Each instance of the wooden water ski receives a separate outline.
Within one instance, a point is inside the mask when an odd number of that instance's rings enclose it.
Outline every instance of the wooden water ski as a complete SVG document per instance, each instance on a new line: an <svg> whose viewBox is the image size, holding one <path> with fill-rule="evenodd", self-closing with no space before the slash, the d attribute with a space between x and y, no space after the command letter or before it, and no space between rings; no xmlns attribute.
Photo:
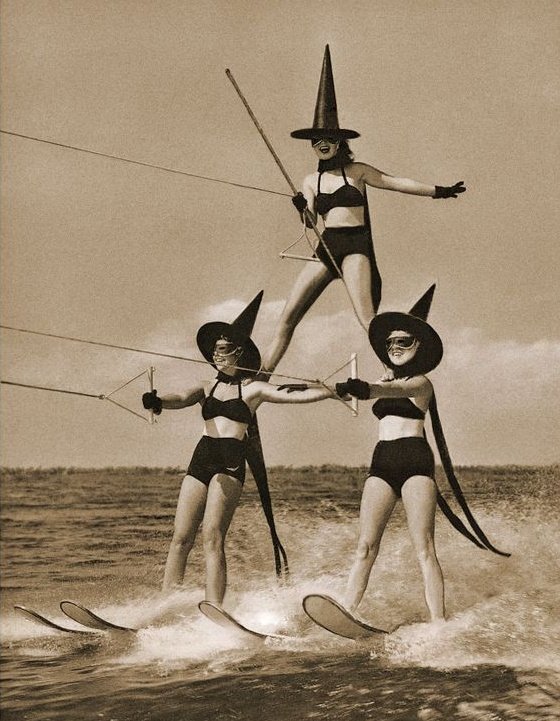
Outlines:
<svg viewBox="0 0 560 721"><path fill-rule="evenodd" d="M356 618L345 608L329 596L318 594L310 594L303 599L303 607L305 612L315 623L333 634L355 640L371 638L389 633L387 631L370 626Z"/></svg>
<svg viewBox="0 0 560 721"><path fill-rule="evenodd" d="M63 626L53 621L34 610L20 605L15 605L14 608L27 619L40 624L48 628L63 632L84 635L91 635L92 631L86 631L78 629L74 629Z"/></svg>
<svg viewBox="0 0 560 721"><path fill-rule="evenodd" d="M267 634L252 630L243 625L223 609L207 601L203 601L198 604L199 609L205 616L218 625L229 630L235 630L253 638L264 640L268 638L284 638L283 636L272 634Z"/></svg>
<svg viewBox="0 0 560 721"><path fill-rule="evenodd" d="M82 605L68 600L63 600L60 604L60 608L64 614L76 622L81 624L86 627L101 631L114 631L136 633L138 629L117 625L101 617L94 613L89 609Z"/></svg>

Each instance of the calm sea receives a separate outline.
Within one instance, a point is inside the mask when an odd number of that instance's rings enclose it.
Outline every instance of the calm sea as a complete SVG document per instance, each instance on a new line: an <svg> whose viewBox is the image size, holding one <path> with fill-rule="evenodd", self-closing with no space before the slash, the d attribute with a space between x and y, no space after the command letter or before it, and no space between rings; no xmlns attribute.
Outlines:
<svg viewBox="0 0 560 721"><path fill-rule="evenodd" d="M459 468L465 492L481 525L497 546L513 552L509 560L477 549L459 535L438 514L437 545L446 580L449 622L436 628L426 623L421 583L400 507L392 519L360 613L374 625L391 629L399 627L384 640L360 644L334 636L306 622L300 601L307 592L324 592L340 598L356 541L358 504L364 469L331 468L272 469L271 482L279 532L288 553L292 572L289 584L276 584L268 531L250 478L227 540L230 586L225 605L238 618L255 629L292 635L290 639L265 643L249 641L210 623L196 608L203 595L202 554L196 546L182 590L163 600L158 593L181 478L180 471L139 469L4 471L2 490L2 688L2 721L186 721L342 719L350 721L451 721L554 720L560 719L560 586L558 538L560 466L541 468ZM73 625L57 608L61 599L80 601L114 622L142 628L134 637L100 633L86 638L49 630L14 613L13 604L27 605L66 625Z"/></svg>

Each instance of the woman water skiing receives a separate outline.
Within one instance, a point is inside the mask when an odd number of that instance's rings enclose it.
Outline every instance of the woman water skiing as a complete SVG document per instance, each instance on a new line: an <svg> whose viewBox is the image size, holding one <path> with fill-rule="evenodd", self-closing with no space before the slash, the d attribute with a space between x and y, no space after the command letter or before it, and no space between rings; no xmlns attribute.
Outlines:
<svg viewBox="0 0 560 721"><path fill-rule="evenodd" d="M355 162L348 144L349 139L359 137L359 133L354 130L339 128L335 91L328 44L325 52L314 117L313 127L294 131L291 137L310 140L315 154L319 159L318 170L304 178L302 192L293 197L293 201L308 226L317 221L318 215L322 217L325 228L316 249L316 255L322 264L308 263L298 277L283 310L276 333L265 356L263 366L265 370L273 371L287 349L296 326L325 289L334 279L341 278L345 284L358 320L366 332L381 300L381 279L375 260L365 186L434 198L454 198L466 190L462 181L448 187L436 186L405 178L394 177L364 163Z"/></svg>
<svg viewBox="0 0 560 721"><path fill-rule="evenodd" d="M206 585L205 600L221 606L226 591L227 569L224 548L225 538L243 489L247 461L255 478L273 541L277 570L280 575L282 557L287 568L287 559L276 532L255 413L262 402L289 403L303 403L317 401L334 395L332 389L322 386L295 394L291 385L276 387L264 382L246 382L257 374L261 361L259 351L250 337L262 297L262 290L232 323L212 322L202 326L197 335L197 344L205 359L219 371L214 381L198 384L182 392L158 396L156 390L143 394L143 406L159 414L164 409L181 409L200 403L205 430L195 450L182 483L177 506L173 537L168 554L164 575L163 590L168 592L182 582L190 550L193 546L199 526L203 521L203 541L206 566Z"/></svg>
<svg viewBox="0 0 560 721"><path fill-rule="evenodd" d="M478 525L467 505L454 473L439 418L433 386L425 375L439 364L443 353L443 346L438 334L426 321L435 287L433 285L408 313L387 312L376 316L370 324L369 338L376 355L389 370L386 375L374 384L353 378L335 387L341 396L350 395L363 400L376 399L371 410L379 420L379 441L375 447L368 478L365 483L361 500L359 537L355 560L350 571L344 603L351 612L356 610L364 594L386 525L398 499L402 499L408 525L423 577L426 604L432 621L445 619L444 586L443 575L436 554L434 539L436 502L454 527L479 547L507 556L492 545ZM454 493L470 524L472 533L452 511L436 487L434 471L434 456L425 436L424 421L428 410L442 463Z"/></svg>

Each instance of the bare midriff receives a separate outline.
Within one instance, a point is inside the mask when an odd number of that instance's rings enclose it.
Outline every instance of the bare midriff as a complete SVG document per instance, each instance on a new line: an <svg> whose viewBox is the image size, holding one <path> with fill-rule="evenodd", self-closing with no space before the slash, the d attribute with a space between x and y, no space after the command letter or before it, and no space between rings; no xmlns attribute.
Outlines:
<svg viewBox="0 0 560 721"><path fill-rule="evenodd" d="M247 431L247 424L238 422L222 416L218 416L216 417L205 421L205 426L204 435L214 438L235 438L242 441Z"/></svg>
<svg viewBox="0 0 560 721"><path fill-rule="evenodd" d="M336 207L331 209L323 218L325 227L328 228L351 227L358 227L364 225L364 208L357 206L355 207Z"/></svg>
<svg viewBox="0 0 560 721"><path fill-rule="evenodd" d="M404 418L400 416L395 416L387 415L379 423L379 440L386 441L394 440L405 437L423 437L424 433L424 421L419 419Z"/></svg>

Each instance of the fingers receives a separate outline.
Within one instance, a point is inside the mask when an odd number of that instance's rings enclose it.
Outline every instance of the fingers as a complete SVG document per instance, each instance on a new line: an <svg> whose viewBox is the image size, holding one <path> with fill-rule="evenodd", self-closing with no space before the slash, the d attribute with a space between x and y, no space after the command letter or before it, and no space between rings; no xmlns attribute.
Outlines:
<svg viewBox="0 0 560 721"><path fill-rule="evenodd" d="M285 390L289 393L296 392L300 392L308 389L308 384L304 383L295 383L291 384L290 383L286 384L278 385L277 390L280 391Z"/></svg>
<svg viewBox="0 0 560 721"><path fill-rule="evenodd" d="M466 187L464 185L464 181L459 181L452 186L452 190L453 194L451 197L456 198L458 194L462 193L466 191Z"/></svg>

